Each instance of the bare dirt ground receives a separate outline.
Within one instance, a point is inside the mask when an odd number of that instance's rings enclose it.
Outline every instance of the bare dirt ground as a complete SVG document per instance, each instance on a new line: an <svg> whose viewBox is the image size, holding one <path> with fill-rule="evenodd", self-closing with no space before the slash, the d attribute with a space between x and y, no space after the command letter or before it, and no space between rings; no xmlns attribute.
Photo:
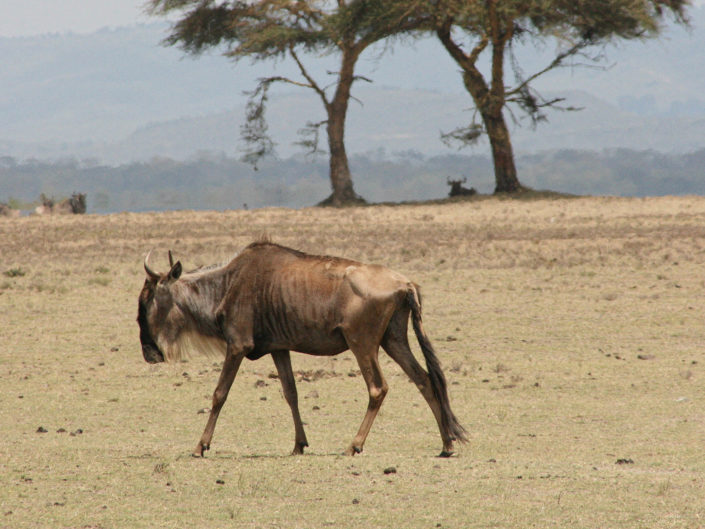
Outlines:
<svg viewBox="0 0 705 529"><path fill-rule="evenodd" d="M0 527L83 528L226 527L255 528L410 528L539 527L699 528L705 526L705 366L703 316L705 305L705 197L645 199L598 198L519 200L488 199L444 205L382 206L343 210L269 210L0 219ZM199 356L177 365L148 365L142 360L135 320L145 252L154 247L154 267L166 268L168 248L189 268L222 261L265 232L278 242L310 252L338 255L391 266L422 284L426 325L447 374L454 411L471 436L452 459L437 459L442 444L430 411L415 387L382 351L382 366L391 388L361 455L351 458L340 455L357 430L368 401L364 383L349 352L330 360L294 355L301 409L311 446L303 457L288 456L293 444L293 425L270 359L244 363L220 419L211 450L202 461L189 456L203 429L220 364Z"/></svg>

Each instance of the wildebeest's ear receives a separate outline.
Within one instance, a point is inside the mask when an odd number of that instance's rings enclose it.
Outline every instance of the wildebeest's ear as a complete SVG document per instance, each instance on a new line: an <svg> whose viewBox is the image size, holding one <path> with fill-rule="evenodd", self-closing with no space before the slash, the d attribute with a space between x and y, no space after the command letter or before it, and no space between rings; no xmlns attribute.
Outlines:
<svg viewBox="0 0 705 529"><path fill-rule="evenodd" d="M172 267L169 272L168 277L170 280L177 280L180 276L182 272L182 266L179 260Z"/></svg>

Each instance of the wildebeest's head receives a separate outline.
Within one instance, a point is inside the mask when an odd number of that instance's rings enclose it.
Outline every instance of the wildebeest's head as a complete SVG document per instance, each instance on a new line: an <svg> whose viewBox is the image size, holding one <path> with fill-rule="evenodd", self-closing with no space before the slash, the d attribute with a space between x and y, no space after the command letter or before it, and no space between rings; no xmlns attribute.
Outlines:
<svg viewBox="0 0 705 529"><path fill-rule="evenodd" d="M148 265L149 253L145 259L144 266L147 276L139 297L138 314L137 321L140 328L140 338L144 359L150 363L165 362L165 357L164 351L170 351L170 344L174 343L181 328L180 322L182 315L180 310L174 301L172 286L179 278L182 272L182 266L178 260L175 264L169 251L169 258L171 267L168 273L160 274L153 271Z"/></svg>

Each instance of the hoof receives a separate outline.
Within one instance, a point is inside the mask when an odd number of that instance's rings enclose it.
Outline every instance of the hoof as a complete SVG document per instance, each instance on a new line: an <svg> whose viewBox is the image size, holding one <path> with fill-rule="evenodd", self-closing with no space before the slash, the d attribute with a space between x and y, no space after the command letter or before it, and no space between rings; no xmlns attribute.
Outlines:
<svg viewBox="0 0 705 529"><path fill-rule="evenodd" d="M291 455L303 455L304 453L304 448L309 446L307 442L302 442L304 443L296 443Z"/></svg>
<svg viewBox="0 0 705 529"><path fill-rule="evenodd" d="M348 456L353 456L362 452L362 447L352 446L346 450L344 454Z"/></svg>
<svg viewBox="0 0 705 529"><path fill-rule="evenodd" d="M205 451L209 450L211 446L199 443L195 450L192 453L192 457L198 458L202 458L205 457Z"/></svg>
<svg viewBox="0 0 705 529"><path fill-rule="evenodd" d="M449 458L453 456L454 454L454 452L453 451L449 451L443 450L439 455L438 457L443 458Z"/></svg>

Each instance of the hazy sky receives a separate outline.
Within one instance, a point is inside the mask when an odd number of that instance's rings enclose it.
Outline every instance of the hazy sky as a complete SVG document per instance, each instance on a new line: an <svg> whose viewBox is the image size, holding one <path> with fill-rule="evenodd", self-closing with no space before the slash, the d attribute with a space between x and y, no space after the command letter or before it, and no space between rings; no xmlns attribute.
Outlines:
<svg viewBox="0 0 705 529"><path fill-rule="evenodd" d="M87 33L106 27L122 26L158 20L144 14L143 9L146 0L0 0L0 37L25 36L49 33L62 33L66 32ZM705 0L694 0L693 5L702 5Z"/></svg>
<svg viewBox="0 0 705 529"><path fill-rule="evenodd" d="M26 36L57 32L61 33L70 31L78 33L89 33L107 26L123 26L157 20L143 13L144 0L0 0L0 36Z"/></svg>

